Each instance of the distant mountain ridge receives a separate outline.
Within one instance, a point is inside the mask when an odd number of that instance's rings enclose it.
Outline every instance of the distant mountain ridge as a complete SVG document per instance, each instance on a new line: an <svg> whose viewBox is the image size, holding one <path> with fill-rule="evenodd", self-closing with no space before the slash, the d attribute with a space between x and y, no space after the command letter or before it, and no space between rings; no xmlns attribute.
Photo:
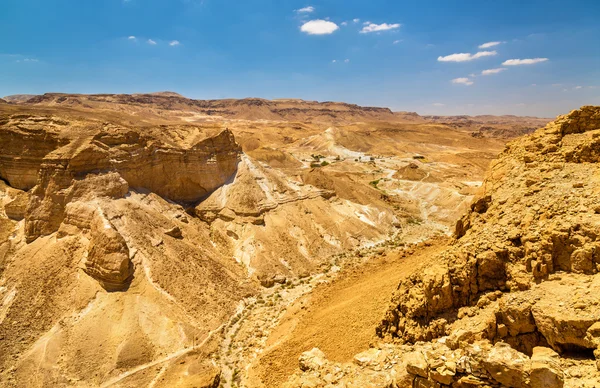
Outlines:
<svg viewBox="0 0 600 388"><path fill-rule="evenodd" d="M187 98L175 92L162 91L151 93L121 94L84 94L46 93L42 95L16 95L5 97L8 102L52 106L67 106L88 109L109 109L134 113L155 114L157 109L174 112L180 111L195 116L190 118L195 120L199 117L251 120L296 121L316 121L337 123L383 121L414 123L431 123L448 125L457 128L473 131L475 137L488 137L493 130L493 135L508 138L528 133L546 124L551 119L531 117L481 115L477 116L422 116L415 112L395 111L385 107L372 107L340 102L326 101L322 102L290 98L284 98L271 100L259 98L200 100Z"/></svg>

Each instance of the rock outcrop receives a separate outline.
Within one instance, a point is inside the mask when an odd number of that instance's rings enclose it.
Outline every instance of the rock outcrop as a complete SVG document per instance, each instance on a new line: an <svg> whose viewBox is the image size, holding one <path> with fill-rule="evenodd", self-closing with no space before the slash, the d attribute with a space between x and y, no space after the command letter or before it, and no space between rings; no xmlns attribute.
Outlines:
<svg viewBox="0 0 600 388"><path fill-rule="evenodd" d="M387 342L356 356L353 364L334 364L323 358L310 364L291 378L288 386L328 386L339 382L376 387L520 387L527 388L596 386L600 381L600 210L598 202L600 190L600 107L585 106L558 119L532 134L512 142L492 165L480 193L465 216L457 222L453 245L399 285L389 308L376 333Z"/></svg>
<svg viewBox="0 0 600 388"><path fill-rule="evenodd" d="M151 123L127 114L107 111L84 112L61 108L34 108L21 104L8 104L0 109L0 386L101 386L127 371L133 371L126 384L148 386L155 375L135 372L136 366L155 361L165 366L161 386L185 385L213 387L219 385L220 368L204 358L199 360L198 349L191 348L204 340L202 351L217 346L219 326L228 320L242 299L254 294L259 286L248 279L245 269L215 247L205 223L185 212L233 177L237 171L240 149L231 132L219 126ZM165 355L178 355L172 361Z"/></svg>
<svg viewBox="0 0 600 388"><path fill-rule="evenodd" d="M536 318L534 312L555 315L554 325L574 311L555 314L544 303L572 297L575 285L560 288L559 278L575 280L575 274L586 275L583 285L593 287L595 275L600 268L599 234L600 218L597 200L600 184L598 163L600 140L600 107L584 107L557 120L532 135L510 143L497 162L493 163L478 200L474 202L470 212L458 222L456 230L457 242L451 249L440 256L435 265L414 276L399 286L393 305L379 329L380 333L409 341L428 340L448 334L452 322L460 317L460 308L489 303L489 294L497 291L512 292L502 299L499 323L509 330L508 336L516 342L519 335L533 333L543 328L545 319ZM558 352L570 347L587 347L582 338L593 322L591 318L563 334L578 330L581 340L560 338L556 340L548 331L539 332ZM536 295L535 285L545 289L547 280L553 282L542 299L533 301L530 297ZM507 299L521 292L523 301L532 301L528 307L524 302L513 309ZM586 305L576 319L580 320L587 308L593 318L598 313L583 297L578 303Z"/></svg>
<svg viewBox="0 0 600 388"><path fill-rule="evenodd" d="M231 178L236 173L240 149L229 130L180 126L152 128L143 128L110 123L100 123L88 120L19 114L3 117L0 122L0 178L4 179L13 187L31 191L26 217L26 232L28 241L57 231L64 218L65 205L82 197L105 196L113 198L123 197L130 188L155 192L165 198L183 204L192 204L204 198Z"/></svg>
<svg viewBox="0 0 600 388"><path fill-rule="evenodd" d="M505 343L499 343L492 345L486 341L480 341L454 350L440 342L398 346L387 344L380 344L355 356L352 363L339 364L329 361L321 351L316 348L301 355L299 359L299 372L293 375L283 386L287 388L304 387L331 387L335 386L389 388L429 387L433 388L452 387L460 388L475 387L553 388L563 388L565 384L565 372L576 374L593 373L593 365L588 363L574 367L562 359L551 349L543 347L535 347L531 357L517 351Z"/></svg>

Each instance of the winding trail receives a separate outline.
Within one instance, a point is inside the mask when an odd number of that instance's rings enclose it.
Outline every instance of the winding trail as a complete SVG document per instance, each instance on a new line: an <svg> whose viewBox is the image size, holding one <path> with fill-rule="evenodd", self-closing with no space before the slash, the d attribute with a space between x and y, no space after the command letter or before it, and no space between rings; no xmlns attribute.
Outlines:
<svg viewBox="0 0 600 388"><path fill-rule="evenodd" d="M178 351L169 354L164 357L145 364L139 365L134 368L122 373L115 377L103 383L100 387L104 388L112 386L126 378L131 376L139 372L171 360L201 348L211 339L213 335L221 331L228 323L225 323L208 333L208 334L202 342L195 346L184 348Z"/></svg>

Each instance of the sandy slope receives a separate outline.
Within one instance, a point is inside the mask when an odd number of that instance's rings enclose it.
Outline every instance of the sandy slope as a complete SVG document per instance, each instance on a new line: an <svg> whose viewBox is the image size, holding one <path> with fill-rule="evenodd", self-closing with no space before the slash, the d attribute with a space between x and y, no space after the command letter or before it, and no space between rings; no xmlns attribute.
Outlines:
<svg viewBox="0 0 600 388"><path fill-rule="evenodd" d="M279 325L268 338L264 354L250 367L247 385L251 387L279 387L298 367L298 358L301 353L316 347L322 350L330 360L341 362L350 361L354 355L369 348L369 343L375 339L373 327L377 325L389 304L389 297L396 288L399 281L412 273L427 262L428 258L443 250L447 243L445 239L434 240L432 246L423 246L409 255L400 250L390 251L364 264L344 270L336 280L330 283L325 283L318 287L310 294L289 307Z"/></svg>

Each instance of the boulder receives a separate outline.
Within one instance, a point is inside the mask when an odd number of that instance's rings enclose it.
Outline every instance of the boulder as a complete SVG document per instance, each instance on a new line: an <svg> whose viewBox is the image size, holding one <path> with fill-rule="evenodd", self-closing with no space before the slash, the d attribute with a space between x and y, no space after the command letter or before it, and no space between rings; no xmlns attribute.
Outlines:
<svg viewBox="0 0 600 388"><path fill-rule="evenodd" d="M354 356L354 362L360 366L375 365L379 364L382 360L380 358L381 350L375 348L371 348L367 350Z"/></svg>
<svg viewBox="0 0 600 388"><path fill-rule="evenodd" d="M91 224L91 236L88 249L88 254L85 263L85 272L95 279L108 291L116 291L126 289L132 279L134 268L130 258L130 254L129 249L124 239L104 215L99 208L94 214L94 218Z"/></svg>
<svg viewBox="0 0 600 388"><path fill-rule="evenodd" d="M426 359L422 352L417 351L406 354L403 359L406 364L406 368L407 372L413 375L419 376L427 378L428 377L429 367Z"/></svg>
<svg viewBox="0 0 600 388"><path fill-rule="evenodd" d="M302 371L309 371L318 370L325 365L327 361L324 354L321 350L317 348L313 348L312 350L302 353L299 359L299 366Z"/></svg>
<svg viewBox="0 0 600 388"><path fill-rule="evenodd" d="M597 322L600 315L600 307L597 303L597 295L600 295L600 277L595 276L588 282L585 275L572 275L562 277L561 282L547 282L540 285L539 299L532 308L532 313L538 330L546 339L551 348L559 352L582 349L595 349L597 346L592 336L588 334L588 330Z"/></svg>
<svg viewBox="0 0 600 388"><path fill-rule="evenodd" d="M556 352L549 348L545 347L535 347L531 358L530 379L531 388L562 388L564 385L564 374L560 367L559 356Z"/></svg>
<svg viewBox="0 0 600 388"><path fill-rule="evenodd" d="M515 350L507 344L499 342L492 347L482 359L482 365L492 378L495 381L505 386L517 388L523 388L527 387L528 379L528 373L529 359L526 355Z"/></svg>
<svg viewBox="0 0 600 388"><path fill-rule="evenodd" d="M181 229L177 226L173 226L173 227L166 230L165 231L164 233L169 236L178 239L182 239L183 237L183 235Z"/></svg>

